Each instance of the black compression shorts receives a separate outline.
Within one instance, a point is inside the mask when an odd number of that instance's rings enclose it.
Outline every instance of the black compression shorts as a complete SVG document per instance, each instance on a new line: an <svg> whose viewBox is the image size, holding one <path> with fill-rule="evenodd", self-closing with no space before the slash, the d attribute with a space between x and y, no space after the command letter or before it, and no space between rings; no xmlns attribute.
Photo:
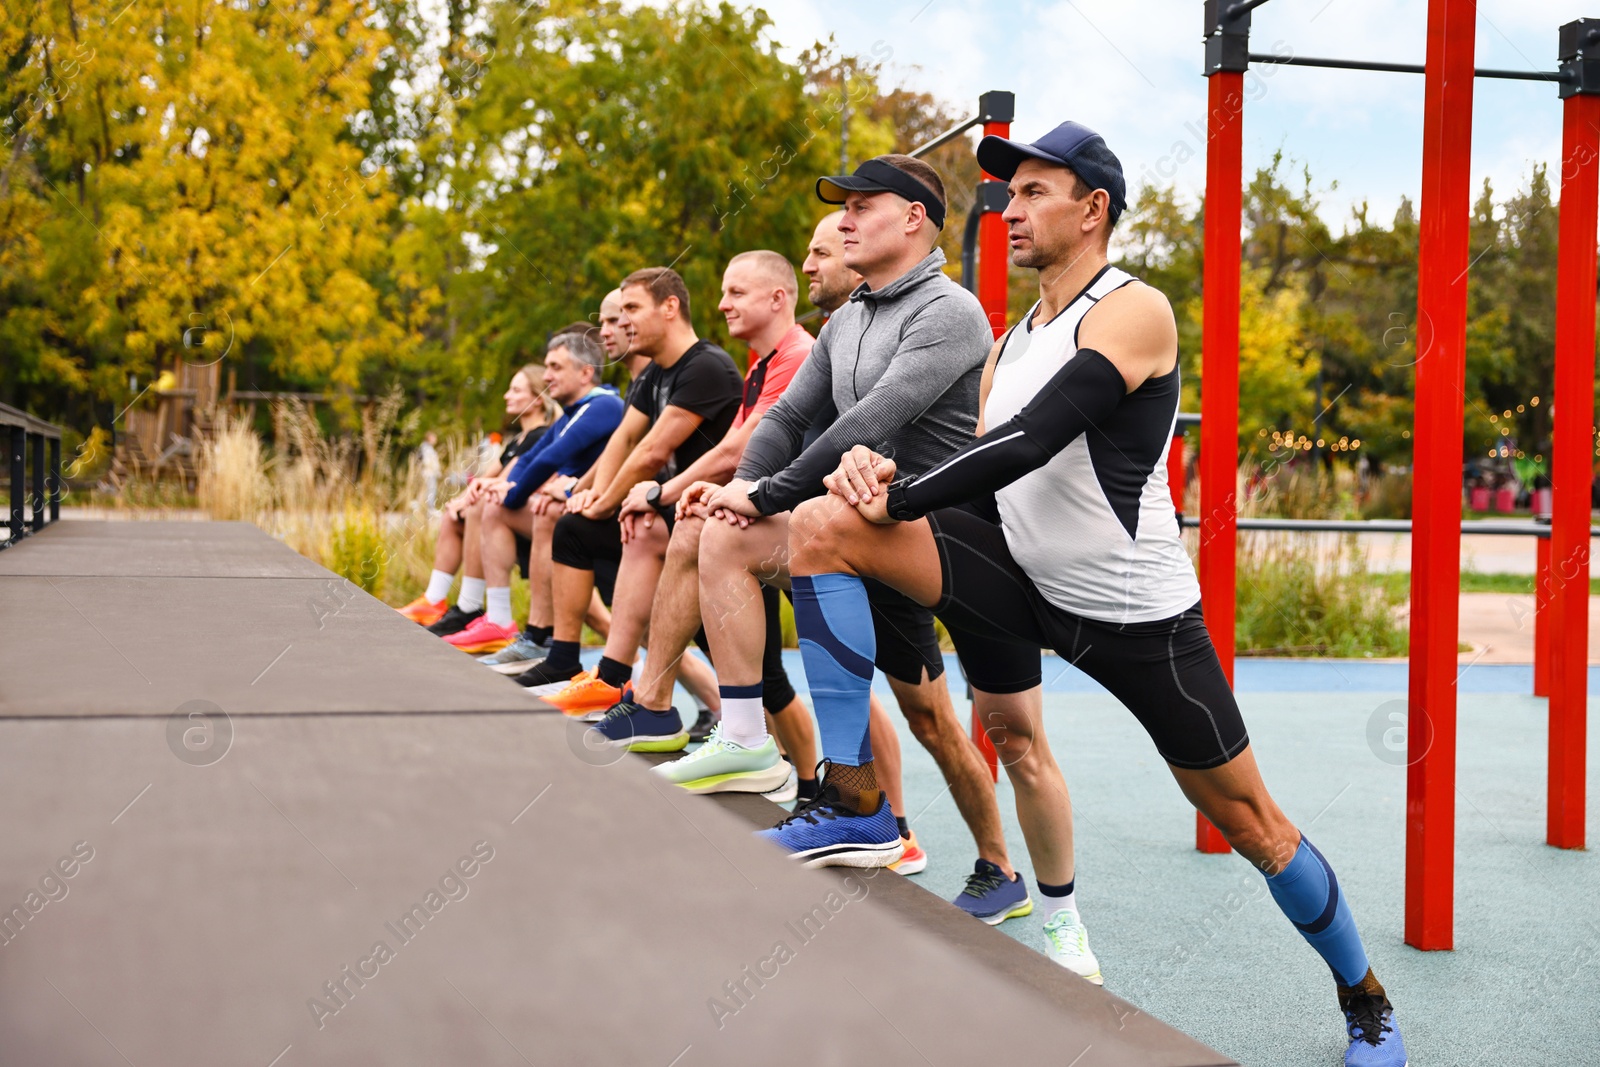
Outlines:
<svg viewBox="0 0 1600 1067"><path fill-rule="evenodd" d="M783 647L780 602L780 591L775 587L762 584L762 590L767 626L763 660L763 684L762 704L767 711L774 714L781 712L795 699L796 693L787 675L782 658Z"/></svg>
<svg viewBox="0 0 1600 1067"><path fill-rule="evenodd" d="M1167 620L1120 625L1082 618L1047 601L1013 558L1000 526L971 508L939 509L927 515L940 556L942 595L934 610L950 632L972 688L991 693L1021 692L1041 683L1039 649L1050 648L1101 684L1135 714L1166 761L1179 768L1201 769L1225 765L1245 748L1249 741L1237 704L1204 625L1199 604Z"/></svg>

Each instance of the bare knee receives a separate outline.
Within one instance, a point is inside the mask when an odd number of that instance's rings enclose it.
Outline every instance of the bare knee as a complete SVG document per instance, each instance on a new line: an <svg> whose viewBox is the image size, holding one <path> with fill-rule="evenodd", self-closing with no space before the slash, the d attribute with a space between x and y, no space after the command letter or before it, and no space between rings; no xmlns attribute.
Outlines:
<svg viewBox="0 0 1600 1067"><path fill-rule="evenodd" d="M790 527L791 568L795 573L808 574L833 573L848 569L844 563L843 553L849 540L850 531L865 522L853 508L832 493L806 501L795 509Z"/></svg>
<svg viewBox="0 0 1600 1067"><path fill-rule="evenodd" d="M742 531L734 525L719 520L704 523L698 546L698 562L702 573L719 573L730 567L734 558L743 556Z"/></svg>
<svg viewBox="0 0 1600 1067"><path fill-rule="evenodd" d="M657 522L647 529L640 525L635 527L635 534L622 545L622 555L624 561L646 560L652 558L658 561L663 558L667 545L667 533L663 523Z"/></svg>
<svg viewBox="0 0 1600 1067"><path fill-rule="evenodd" d="M930 699L925 686L912 688L899 685L892 685L902 713L913 736L925 749L934 752L947 743L946 732L936 703Z"/></svg>
<svg viewBox="0 0 1600 1067"><path fill-rule="evenodd" d="M697 566L701 542L706 523L704 519L697 516L687 516L676 523L671 533L667 549L667 559L674 564L685 564L691 567Z"/></svg>

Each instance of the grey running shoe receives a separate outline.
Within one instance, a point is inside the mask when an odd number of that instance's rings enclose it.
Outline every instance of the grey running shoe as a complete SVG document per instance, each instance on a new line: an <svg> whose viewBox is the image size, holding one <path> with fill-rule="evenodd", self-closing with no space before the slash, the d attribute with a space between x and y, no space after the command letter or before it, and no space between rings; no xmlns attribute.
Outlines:
<svg viewBox="0 0 1600 1067"><path fill-rule="evenodd" d="M489 655L478 657L478 662L502 674L512 675L521 673L548 653L548 648L535 642L523 632L509 645L500 651Z"/></svg>

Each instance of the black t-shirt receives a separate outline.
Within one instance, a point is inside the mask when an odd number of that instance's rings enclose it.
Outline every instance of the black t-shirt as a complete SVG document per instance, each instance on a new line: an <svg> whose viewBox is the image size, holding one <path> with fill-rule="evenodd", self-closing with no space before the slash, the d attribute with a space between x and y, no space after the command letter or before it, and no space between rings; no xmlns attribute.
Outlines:
<svg viewBox="0 0 1600 1067"><path fill-rule="evenodd" d="M519 433L508 440L504 445L500 454L500 459L502 474L506 471L514 460L534 446L547 430L549 426L539 426Z"/></svg>
<svg viewBox="0 0 1600 1067"><path fill-rule="evenodd" d="M686 469L718 443L732 425L743 395L743 381L733 360L724 350L708 341L702 340L690 347L670 368L664 369L652 362L628 389L628 404L648 416L652 427L668 405L702 416L703 421L679 446L658 480L664 480Z"/></svg>

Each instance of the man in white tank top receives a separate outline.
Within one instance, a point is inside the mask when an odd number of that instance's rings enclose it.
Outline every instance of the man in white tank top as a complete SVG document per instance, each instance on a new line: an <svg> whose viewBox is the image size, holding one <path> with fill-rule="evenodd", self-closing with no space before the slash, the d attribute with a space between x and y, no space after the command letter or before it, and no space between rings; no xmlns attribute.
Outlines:
<svg viewBox="0 0 1600 1067"><path fill-rule="evenodd" d="M1232 847L1264 873L1274 901L1330 967L1349 1036L1345 1063L1359 1067L1404 1067L1406 1056L1390 1002L1372 971L1346 899L1327 861L1278 808L1262 780L1237 706L1201 617L1198 584L1183 547L1165 477L1165 454L1177 412L1179 378L1176 324L1165 296L1107 264L1109 235L1126 201L1121 165L1097 133L1068 121L1031 145L986 136L977 153L984 171L1009 180L1008 226L1013 263L1039 271L1040 300L992 349L982 377L977 440L919 477L895 479L896 462L858 446L826 480L831 494L797 508L792 528L810 535L790 540L793 581L814 591L814 608L796 618L808 675L827 678L826 692L813 685L817 714L867 731L865 696L854 693L852 663L871 660L870 631L851 623L861 579L875 578L935 611L951 634L975 690L1012 693L1039 682L1038 649L1051 647L1104 685L1140 719L1188 799L1222 831ZM805 827L764 833L792 850L809 838ZM996 737L997 747L1044 740L1037 725L1027 738Z"/></svg>

